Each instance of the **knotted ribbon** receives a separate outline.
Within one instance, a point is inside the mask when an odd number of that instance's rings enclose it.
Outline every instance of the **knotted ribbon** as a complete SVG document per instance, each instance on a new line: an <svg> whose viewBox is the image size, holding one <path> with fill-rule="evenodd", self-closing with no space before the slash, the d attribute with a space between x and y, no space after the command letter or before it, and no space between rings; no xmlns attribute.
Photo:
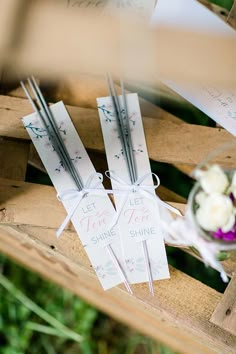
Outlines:
<svg viewBox="0 0 236 354"><path fill-rule="evenodd" d="M120 208L118 212L114 214L110 224L110 229L114 227L117 223L124 207L130 194L137 192L156 202L156 203L181 216L180 211L163 201L153 192L159 187L160 183L159 177L154 173L148 173L141 177L133 184L129 184L117 175L112 171L106 171L105 174L108 178L118 184L120 188L116 189L111 189L97 188L102 185L103 180L103 176L99 173L95 173L90 176L84 186L83 190L74 189L70 189L63 192L57 195L58 200L62 202L64 201L77 199L77 202L68 214L56 233L57 237L60 237L63 231L73 216L80 204L82 200L88 193L98 195L110 194L123 195L124 199ZM156 182L152 185L148 185L142 184L149 176L153 176ZM99 180L95 179L97 176Z"/></svg>
<svg viewBox="0 0 236 354"><path fill-rule="evenodd" d="M103 177L101 173L93 173L88 179L84 186L82 190L74 189L69 189L57 194L57 197L59 201L64 202L62 201L72 200L76 199L78 201L68 214L56 233L57 237L60 237L63 231L73 216L80 204L82 200L87 194L91 193L100 194L104 194L105 190L102 188L97 188L102 185L103 179Z"/></svg>
<svg viewBox="0 0 236 354"><path fill-rule="evenodd" d="M162 227L166 232L165 235L165 241L171 245L183 247L193 247L197 249L202 257L205 264L210 266L220 272L221 277L224 282L228 281L227 275L222 265L217 258L217 253L222 250L226 250L234 249L234 246L229 246L222 245L206 240L199 235L191 219L191 212L188 207L184 218L179 218L173 219L168 221L168 223L163 220L161 221Z"/></svg>
<svg viewBox="0 0 236 354"><path fill-rule="evenodd" d="M116 183L120 187L105 191L109 194L126 195L122 201L121 205L119 209L112 219L111 224L114 227L116 223L117 223L126 203L128 199L130 194L137 192L146 197L152 200L159 205L171 211L180 216L182 216L179 210L168 204L168 203L164 202L155 194L155 190L159 187L160 183L160 179L155 173L151 172L144 175L137 179L136 183L129 184L121 178L113 171L106 171L105 174L111 181ZM147 184L142 184L148 177L152 176L154 180L154 184L145 185Z"/></svg>

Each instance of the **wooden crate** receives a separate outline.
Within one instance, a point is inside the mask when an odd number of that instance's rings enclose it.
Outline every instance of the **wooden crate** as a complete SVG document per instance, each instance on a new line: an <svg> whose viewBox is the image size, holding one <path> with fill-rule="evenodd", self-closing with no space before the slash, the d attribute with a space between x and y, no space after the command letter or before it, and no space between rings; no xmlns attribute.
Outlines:
<svg viewBox="0 0 236 354"><path fill-rule="evenodd" d="M236 252L231 252L228 260L223 263L231 280L224 295L205 285L175 268L170 267L171 279L154 282L155 297L150 296L146 285L134 285L134 296L129 295L122 285L104 293L91 267L78 238L72 227L68 227L60 239L56 239L55 232L60 222L65 216L65 211L58 201L53 187L33 184L24 182L27 160L43 169L31 147L28 135L21 122L21 118L32 111L30 105L20 89L0 97L0 154L1 158L0 181L0 251L20 263L59 285L68 289L107 314L147 335L166 344L178 352L187 354L212 353L236 353L236 305L234 296L236 291ZM224 129L205 127L187 124L159 108L142 100L141 105L149 154L151 159L177 165L185 170L193 167L203 159L214 148L232 138ZM91 103L91 91L85 100L87 107L77 106L66 106L86 148L93 151L92 159L102 168L104 159L104 149L97 111ZM185 208L185 201L174 193L161 187L158 192L162 198L176 206L184 212ZM219 163L236 168L236 155L232 154L229 159L228 155L220 158ZM235 17L233 7L231 19L232 24ZM15 1L9 1L14 9Z"/></svg>

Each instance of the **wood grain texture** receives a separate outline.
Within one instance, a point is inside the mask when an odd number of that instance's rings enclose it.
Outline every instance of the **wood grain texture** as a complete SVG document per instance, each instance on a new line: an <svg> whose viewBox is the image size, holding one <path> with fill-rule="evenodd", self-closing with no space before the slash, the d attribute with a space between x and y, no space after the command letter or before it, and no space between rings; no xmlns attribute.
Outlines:
<svg viewBox="0 0 236 354"><path fill-rule="evenodd" d="M15 180L24 180L25 178L27 164L29 152L29 142L21 141L11 140L0 137L0 177L7 178Z"/></svg>
<svg viewBox="0 0 236 354"><path fill-rule="evenodd" d="M30 143L29 159L28 160L29 165L30 165L43 172L47 173L45 168L33 144L34 143Z"/></svg>
<svg viewBox="0 0 236 354"><path fill-rule="evenodd" d="M63 206L57 199L55 190L53 187L30 183L5 179L0 179L0 221L3 223L15 225L20 224L52 228L56 229L64 219L66 215L66 212ZM184 214L185 205L179 203L171 202L171 204L180 209ZM74 230L72 224L68 224L67 230Z"/></svg>
<svg viewBox="0 0 236 354"><path fill-rule="evenodd" d="M222 261L222 265L224 266L225 270L229 277L233 277L236 273L236 252L235 250L228 253L228 258L224 261Z"/></svg>
<svg viewBox="0 0 236 354"><path fill-rule="evenodd" d="M104 175L105 171L109 170L108 169L107 162L105 154L96 152L90 150L88 151L87 151L90 158L94 166L96 171L101 173ZM185 203L186 201L187 200L176 193L161 185L157 188L157 193L160 198L167 201L179 203ZM47 173L45 169L37 152L32 144L30 144L30 152L29 159L28 163L41 171ZM110 180L106 179L105 181L104 179L104 184L105 188L111 188Z"/></svg>
<svg viewBox="0 0 236 354"><path fill-rule="evenodd" d="M236 300L235 296L236 292L236 277L235 273L236 267L234 264L233 271L234 275L225 291L224 295L222 299L216 308L211 318L211 322L217 325L231 333L236 335ZM228 17L227 21L232 27L236 28L236 1L235 1ZM228 266L232 265L232 259L236 259L236 252L231 253L231 262L227 262Z"/></svg>
<svg viewBox="0 0 236 354"><path fill-rule="evenodd" d="M52 279L61 286L65 287L106 313L141 332L167 344L179 352L189 354L234 353L236 349L236 338L209 322L210 315L221 298L221 294L175 269L171 268L171 279L154 283L156 295L153 299L149 296L146 284L134 286L134 296L130 296L121 286L105 292L101 288L94 274L89 265L79 241L73 234L67 232L57 241L53 230L28 226L15 226L0 225L0 245L1 251L47 278ZM54 250L49 246L54 245Z"/></svg>
<svg viewBox="0 0 236 354"><path fill-rule="evenodd" d="M48 94L53 102L56 102L61 100L67 105L76 106L84 108L92 108L97 110L96 98L100 97L104 97L108 95L108 91L106 83L104 76L98 76L86 74L81 74L76 77L76 79L73 77L66 78L62 81L60 81L52 88L47 89ZM169 113L165 111L156 105L141 97L139 97L139 101L141 110L143 116L162 119L168 120L177 123L182 123L181 119L180 119ZM8 96L22 98L26 98L24 91L21 87L17 87L7 93ZM162 97L164 89L160 93ZM119 89L118 84L115 88ZM126 90L127 94L131 91ZM174 92L173 95L177 95Z"/></svg>
<svg viewBox="0 0 236 354"><path fill-rule="evenodd" d="M236 302L235 298L236 292L236 274L231 280L229 285L227 286L226 290L222 299L216 308L211 318L211 322L226 330L234 335L236 335Z"/></svg>
<svg viewBox="0 0 236 354"><path fill-rule="evenodd" d="M234 70L235 44L235 39L211 36L204 34L191 33L169 28L164 28L156 30L148 28L147 23L138 23L130 18L124 17L118 19L98 17L88 12L78 12L60 5L59 2L54 3L50 2L34 1L26 19L21 33L22 39L18 42L14 52L9 53L8 62L22 72L33 72L45 77L60 77L81 72L90 72L102 74L107 71L116 74L121 70L125 77L142 82L154 83L160 78L170 79L180 82L184 81L192 84L204 82L227 87L236 85L236 79L232 74ZM140 60L133 60L138 56ZM62 46L67 50L61 50Z"/></svg>
<svg viewBox="0 0 236 354"><path fill-rule="evenodd" d="M10 54L11 47L13 43L12 42L15 37L16 31L16 21L22 2L21 0L10 0L6 1L1 1L0 4L0 45L1 57L0 62L2 65L6 64L5 60L7 59L7 54Z"/></svg>
<svg viewBox="0 0 236 354"><path fill-rule="evenodd" d="M52 187L40 185L17 181L13 181L5 179L0 179L0 221L2 224L21 225L35 226L52 229L55 231L66 216L66 213L61 203L57 199L55 189ZM232 277L236 268L236 252L230 252L229 257L223 264L229 277ZM174 202L168 198L169 202L180 210L184 215L185 211L185 204L180 203L180 201ZM71 224L67 226L67 231L71 232L74 230Z"/></svg>
<svg viewBox="0 0 236 354"><path fill-rule="evenodd" d="M149 154L150 158L156 161L160 161L175 164L185 164L193 166L197 164L205 158L207 154L224 143L232 140L232 136L226 130L219 128L213 128L200 126L184 123L181 124L181 131L179 124L156 118L150 118L144 117L144 126ZM9 97L10 96L0 96L0 135L10 137L29 140L29 137L21 122L22 117L32 112L29 102L25 99ZM104 146L99 122L98 113L91 109L77 107L67 106L68 111L77 130L86 148L97 151L104 152ZM216 161L224 166L236 167L236 148L227 151L219 156Z"/></svg>

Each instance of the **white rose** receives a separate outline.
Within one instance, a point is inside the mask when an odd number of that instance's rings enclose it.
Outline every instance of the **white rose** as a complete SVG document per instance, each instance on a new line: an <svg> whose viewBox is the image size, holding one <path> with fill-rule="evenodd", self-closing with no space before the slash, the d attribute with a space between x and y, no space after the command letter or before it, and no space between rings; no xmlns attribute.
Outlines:
<svg viewBox="0 0 236 354"><path fill-rule="evenodd" d="M202 203L196 212L196 218L200 226L204 229L208 231L216 231L220 228L225 232L231 230L235 222L235 214L233 204L229 197L219 194L215 193L206 197L203 204Z"/></svg>
<svg viewBox="0 0 236 354"><path fill-rule="evenodd" d="M199 181L203 190L207 193L209 194L214 193L222 193L225 191L229 184L227 177L221 168L217 165L213 165L206 171L202 171L200 170L196 171L195 175L196 177Z"/></svg>
<svg viewBox="0 0 236 354"><path fill-rule="evenodd" d="M205 192L201 191L200 192L196 194L195 199L195 201L198 202L196 203L200 205L203 204L207 196L207 194Z"/></svg>

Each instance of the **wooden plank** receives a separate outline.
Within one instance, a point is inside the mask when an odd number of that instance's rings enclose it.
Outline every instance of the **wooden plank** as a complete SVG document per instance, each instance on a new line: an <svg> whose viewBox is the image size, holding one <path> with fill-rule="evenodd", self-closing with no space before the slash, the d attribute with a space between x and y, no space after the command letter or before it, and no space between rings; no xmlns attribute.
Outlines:
<svg viewBox="0 0 236 354"><path fill-rule="evenodd" d="M236 301L235 297L236 293L236 275L233 275L235 276L231 279L230 283L226 289L226 290L222 299L216 308L211 318L211 322L217 325L221 328L233 334L234 335L236 335Z"/></svg>
<svg viewBox="0 0 236 354"><path fill-rule="evenodd" d="M226 290L222 299L217 306L211 318L211 322L217 325L221 328L235 335L236 335L236 302L235 298L236 290L236 277L235 272L236 266L235 262L236 258L236 253L235 251L230 254L231 258L226 262L226 266L231 269L231 273L234 275L226 289ZM236 2L235 0L229 15L227 21L232 27L236 29Z"/></svg>
<svg viewBox="0 0 236 354"><path fill-rule="evenodd" d="M30 148L28 161L29 165L30 165L43 172L47 173L45 168L33 144L34 143L30 143Z"/></svg>
<svg viewBox="0 0 236 354"><path fill-rule="evenodd" d="M25 178L26 171L29 152L29 141L18 141L2 138L0 137L0 176L1 177L7 178L15 180L24 180Z"/></svg>
<svg viewBox="0 0 236 354"><path fill-rule="evenodd" d="M228 253L228 258L224 261L222 263L223 267L224 265L225 270L229 277L233 277L235 273L236 265L236 251L232 251Z"/></svg>
<svg viewBox="0 0 236 354"><path fill-rule="evenodd" d="M55 191L53 187L44 186L40 185L2 179L0 181L0 221L5 224L20 225L24 224L34 226L47 227L54 230L59 227L60 223L64 220L66 214L64 209L57 199ZM229 257L223 264L229 277L231 277L235 271L236 265L236 251L234 251L229 253ZM181 202L176 196L176 202L173 203L174 198L168 198L167 200L173 205L177 207L184 215L185 211L185 204L179 203ZM72 225L68 225L67 230L73 231ZM40 200L40 211L34 206L39 204ZM51 214L47 213L50 208Z"/></svg>
<svg viewBox="0 0 236 354"><path fill-rule="evenodd" d="M202 161L209 153L222 144L232 140L232 136L226 131L220 128L213 128L200 126L184 123L181 124L181 131L178 124L164 120L144 117L144 125L148 149L150 158L156 161L160 161L175 164L182 164L195 165ZM0 135L5 136L23 139L30 139L22 124L21 117L32 112L30 105L26 99L15 98L6 96L0 96ZM76 128L86 148L102 152L104 151L104 146L98 117L98 113L91 109L67 106L68 110ZM236 158L235 149L231 149L218 157L216 161L224 166L236 167Z"/></svg>
<svg viewBox="0 0 236 354"><path fill-rule="evenodd" d="M13 43L12 43L15 38L16 31L17 15L21 5L23 4L22 0L10 0L6 1L1 1L0 4L0 46L1 58L0 63L3 65L7 63L5 61L7 57L8 51L10 52L11 47Z"/></svg>
<svg viewBox="0 0 236 354"><path fill-rule="evenodd" d="M17 181L13 181L5 179L0 179L0 219L2 223L10 223L14 225L21 224L44 227L53 228L55 229L59 227L61 221L63 221L66 215L65 210L61 203L57 201L55 190L53 187L34 184ZM172 204L184 212L185 204L173 203ZM73 230L73 226L71 224L66 228L69 230ZM50 210L50 215L47 211Z"/></svg>
<svg viewBox="0 0 236 354"><path fill-rule="evenodd" d="M171 203L180 204L186 204L186 199L176 193L161 185L160 185L157 190L156 192L157 194L161 199ZM182 207L181 208L182 210Z"/></svg>
<svg viewBox="0 0 236 354"><path fill-rule="evenodd" d="M67 104L74 106L98 109L97 108L96 98L106 96L108 95L108 91L106 81L104 80L104 76L81 75L77 78L66 78L58 88L55 94L54 99L56 101L63 100ZM157 106L140 97L139 100L142 113L143 116L157 118L172 121L177 123L182 121L181 120ZM115 89L119 90L119 86L117 84Z"/></svg>
<svg viewBox="0 0 236 354"><path fill-rule="evenodd" d="M229 14L227 21L235 30L236 28L236 1L234 1L234 3Z"/></svg>
<svg viewBox="0 0 236 354"><path fill-rule="evenodd" d="M22 72L28 71L40 74L45 77L60 77L79 72L92 72L102 74L107 71L116 74L122 69L124 76L134 80L156 83L157 78L171 79L178 82L199 83L204 82L228 87L236 85L236 79L232 73L234 69L235 45L235 38L226 38L207 35L203 33L191 33L173 28L157 29L151 29L143 22L133 21L125 16L117 19L92 16L90 12L76 12L72 9L66 9L57 2L53 4L50 2L34 1L28 20L24 22L24 31L22 31L22 40L16 45L14 55L9 55L9 63ZM77 40L68 40L73 35ZM211 57L214 57L214 65L212 65ZM134 60L134 57L139 57L139 60ZM67 49L62 51L62 46ZM51 22L53 17L53 27Z"/></svg>
<svg viewBox="0 0 236 354"><path fill-rule="evenodd" d="M103 174L108 170L107 162L105 154L103 154L89 150L88 153L91 160L97 172L99 172ZM168 202L185 203L186 199L180 196L176 193L161 185L157 188L157 193L159 197L163 200L170 201ZM29 164L30 164L41 171L47 173L36 150L32 144L30 146ZM110 182L108 179L104 179L104 186L107 188L111 188Z"/></svg>
<svg viewBox="0 0 236 354"><path fill-rule="evenodd" d="M236 338L209 322L210 315L221 298L221 294L175 269L171 268L171 279L154 283L156 297L150 297L146 284L134 286L134 296L130 296L121 286L105 292L101 289L96 278L87 261L79 242L74 235L67 233L57 241L52 230L25 226L19 227L6 226L0 225L0 247L1 251L47 278L70 290L98 308L117 319L141 332L154 338L168 345L179 352L189 354L229 353L236 351ZM70 256L64 255L69 252ZM52 249L52 245L56 248Z"/></svg>
<svg viewBox="0 0 236 354"><path fill-rule="evenodd" d="M50 99L54 102L62 100L65 104L73 106L77 106L85 108L92 108L97 110L96 97L104 97L108 95L108 91L106 83L103 75L103 77L85 74L83 75L78 75L76 79L74 78L66 78L61 82L53 89L49 89L49 93ZM139 97L140 106L143 116L155 118L163 119L177 123L182 123L181 119L180 119L169 113L165 111L156 105L141 97ZM8 92L8 96L21 98L25 98L25 93L21 87L18 87ZM163 90L159 93L162 95ZM117 84L115 88L119 88Z"/></svg>
<svg viewBox="0 0 236 354"><path fill-rule="evenodd" d="M54 230L59 227L60 223L64 220L66 213L62 205L58 202L54 188L40 185L2 179L0 179L0 221L5 224L20 225L29 225L34 226L47 227ZM229 260L222 262L229 277L231 277L236 267L236 252L230 252ZM185 214L185 204L179 203L180 201L176 197L176 202L173 202L172 198L168 199L169 202L180 210ZM72 231L74 226L68 225L67 230ZM38 205L40 200L40 204L37 209L34 205ZM51 214L47 213L50 208Z"/></svg>

